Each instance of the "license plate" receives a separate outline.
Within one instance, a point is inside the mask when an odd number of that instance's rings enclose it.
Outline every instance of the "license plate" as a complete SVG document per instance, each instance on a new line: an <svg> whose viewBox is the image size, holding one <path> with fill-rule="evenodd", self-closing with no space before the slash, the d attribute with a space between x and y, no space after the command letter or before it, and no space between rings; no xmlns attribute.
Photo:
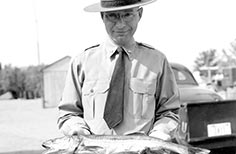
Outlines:
<svg viewBox="0 0 236 154"><path fill-rule="evenodd" d="M231 125L231 123L229 122L225 122L225 123L209 124L207 125L208 137L213 137L217 136L228 135L232 134Z"/></svg>

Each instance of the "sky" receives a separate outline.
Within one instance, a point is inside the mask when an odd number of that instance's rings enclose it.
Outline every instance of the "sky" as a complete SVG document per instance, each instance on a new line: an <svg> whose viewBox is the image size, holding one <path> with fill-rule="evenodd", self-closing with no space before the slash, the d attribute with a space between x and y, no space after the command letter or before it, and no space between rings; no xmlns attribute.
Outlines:
<svg viewBox="0 0 236 154"><path fill-rule="evenodd" d="M50 64L66 56L73 56L87 48L102 42L106 35L105 29L99 13L90 13L83 11L83 8L91 4L98 2L100 0L0 0L0 61L3 65L10 64L13 66L22 67L31 65L46 64ZM135 35L136 41L145 43L151 45L165 54L170 62L175 62L180 63L192 69L194 61L200 52L212 49L220 50L229 48L231 42L236 39L236 22L235 18L236 12L235 8L236 4L236 0L158 0L151 4L144 6L144 12Z"/></svg>

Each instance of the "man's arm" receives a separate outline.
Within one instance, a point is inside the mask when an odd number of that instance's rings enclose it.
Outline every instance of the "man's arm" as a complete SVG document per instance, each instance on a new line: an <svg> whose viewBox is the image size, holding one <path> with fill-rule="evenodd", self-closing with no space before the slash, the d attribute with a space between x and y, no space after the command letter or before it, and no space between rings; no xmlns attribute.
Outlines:
<svg viewBox="0 0 236 154"><path fill-rule="evenodd" d="M165 59L163 63L163 69L161 77L158 83L157 82L158 85L156 93L156 104L155 115L154 124L152 129L149 134L151 136L159 138L166 140L170 140L173 137L172 134L175 130L177 127L179 122L179 118L177 113L180 105L179 104L179 93L175 78L172 70L170 65L166 59Z"/></svg>
<svg viewBox="0 0 236 154"><path fill-rule="evenodd" d="M71 61L70 66L68 70L64 89L61 100L58 107L59 109L59 113L58 126L61 131L66 135L83 134L89 134L89 129L86 123L83 118L83 109L81 95L81 87L83 80L83 73L82 68L81 61L79 57L77 57Z"/></svg>

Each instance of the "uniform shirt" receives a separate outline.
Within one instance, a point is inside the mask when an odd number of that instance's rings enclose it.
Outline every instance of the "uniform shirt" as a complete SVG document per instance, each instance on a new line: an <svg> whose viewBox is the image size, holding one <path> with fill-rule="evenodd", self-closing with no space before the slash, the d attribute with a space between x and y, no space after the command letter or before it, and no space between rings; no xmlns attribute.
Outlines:
<svg viewBox="0 0 236 154"><path fill-rule="evenodd" d="M141 43L138 43L132 40L128 47L124 48L126 54L125 58L126 66L126 73L124 97L124 113L123 120L118 126L113 129L109 129L103 117L106 100L109 89L110 82L115 63L118 57L115 53L118 46L109 39L107 39L104 43L90 48L82 52L77 56L72 59L67 75L65 86L61 101L59 105L60 115L58 122L60 129L65 121L69 120L73 123L79 123L82 127L90 130L93 134L108 135L123 135L135 133L142 133L147 134L151 131L155 131L159 124L166 125L173 120L178 122L178 117L172 110L179 108L179 94L173 72L164 54L157 50Z"/></svg>

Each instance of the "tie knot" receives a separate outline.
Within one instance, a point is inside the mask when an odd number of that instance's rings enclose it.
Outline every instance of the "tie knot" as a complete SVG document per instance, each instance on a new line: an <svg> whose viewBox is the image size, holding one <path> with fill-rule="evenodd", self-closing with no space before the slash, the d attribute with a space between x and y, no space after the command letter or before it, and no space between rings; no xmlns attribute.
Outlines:
<svg viewBox="0 0 236 154"><path fill-rule="evenodd" d="M113 59L117 56L115 55L119 56L117 55L123 55L121 56L125 55L122 53L125 53L124 49L122 47L118 47L115 51L111 56L112 60Z"/></svg>
<svg viewBox="0 0 236 154"><path fill-rule="evenodd" d="M121 47L118 47L116 51L119 53L123 53L124 51L125 50Z"/></svg>

